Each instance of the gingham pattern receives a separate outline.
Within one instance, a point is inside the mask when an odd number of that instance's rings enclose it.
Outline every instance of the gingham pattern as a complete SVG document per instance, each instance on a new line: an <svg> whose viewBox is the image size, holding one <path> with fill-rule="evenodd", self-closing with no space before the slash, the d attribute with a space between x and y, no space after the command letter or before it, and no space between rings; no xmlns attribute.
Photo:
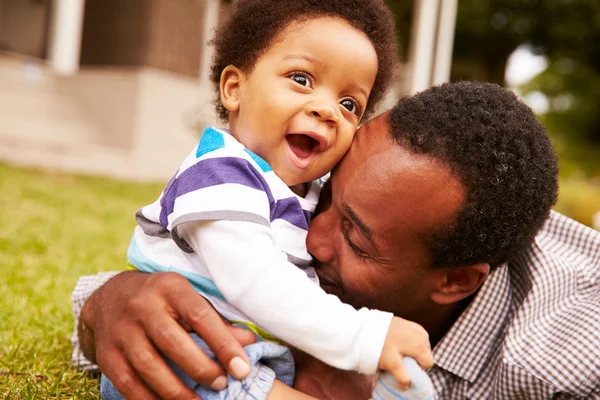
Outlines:
<svg viewBox="0 0 600 400"><path fill-rule="evenodd" d="M556 399L600 399L600 233L554 212L527 251L507 265L502 266L492 273L468 307L433 350L436 364L429 372L435 388L436 399L450 400L479 399L493 400ZM82 304L92 291L108 279L107 274L81 278L73 294L74 312L77 318ZM90 368L90 364L78 350L77 338L74 334L73 364L80 368Z"/></svg>
<svg viewBox="0 0 600 400"><path fill-rule="evenodd" d="M77 332L77 328L79 321L79 317L83 306L85 302L93 293L96 290L110 279L120 272L103 272L95 275L87 276L83 276L79 278L73 291L71 296L72 300L74 317L74 330L71 339L73 350L71 360L74 367L81 370L92 372L100 372L97 366L86 358L81 351Z"/></svg>
<svg viewBox="0 0 600 400"><path fill-rule="evenodd" d="M484 284L472 302L449 331L434 349L435 366L429 371L438 399L495 399L499 400L520 399L600 399L600 233L553 211L551 217L537 236L534 244L516 259L494 271Z"/></svg>

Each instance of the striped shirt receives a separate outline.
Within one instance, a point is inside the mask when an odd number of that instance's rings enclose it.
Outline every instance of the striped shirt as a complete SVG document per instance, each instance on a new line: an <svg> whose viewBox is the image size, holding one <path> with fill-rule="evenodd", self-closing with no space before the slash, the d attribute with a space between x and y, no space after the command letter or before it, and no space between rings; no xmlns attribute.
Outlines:
<svg viewBox="0 0 600 400"><path fill-rule="evenodd" d="M319 182L313 182L305 198L296 195L273 171L267 162L246 148L226 131L208 127L204 132L197 146L186 158L157 201L139 210L136 214L137 225L128 250L128 262L142 272L176 272L186 277L198 292L210 301L220 314L230 321L248 324L256 332L268 337L267 333L256 327L248 317L228 303L215 284L207 267L202 260L177 233L177 226L192 221L220 220L243 221L268 227L278 249L285 253L289 261L304 269L314 282L319 283L310 265L312 260L306 249L305 244L309 221L318 201L320 186Z"/></svg>
<svg viewBox="0 0 600 400"><path fill-rule="evenodd" d="M499 267L489 276L468 307L434 349L435 366L428 371L433 383L437 399L450 400L501 400L600 399L600 233L553 211L551 216L529 248L509 264ZM115 273L102 273L80 278L72 294L75 328L83 304L91 294ZM81 353L76 329L72 338L73 348L72 364L79 369L96 369Z"/></svg>

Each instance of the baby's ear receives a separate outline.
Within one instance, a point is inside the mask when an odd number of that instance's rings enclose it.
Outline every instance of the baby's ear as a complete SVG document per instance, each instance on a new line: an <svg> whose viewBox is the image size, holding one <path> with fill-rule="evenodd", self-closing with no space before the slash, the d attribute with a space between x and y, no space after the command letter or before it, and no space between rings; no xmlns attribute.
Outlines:
<svg viewBox="0 0 600 400"><path fill-rule="evenodd" d="M229 65L222 71L220 81L220 100L223 105L230 113L234 113L239 110L240 98L240 84L245 74L238 68L232 65Z"/></svg>

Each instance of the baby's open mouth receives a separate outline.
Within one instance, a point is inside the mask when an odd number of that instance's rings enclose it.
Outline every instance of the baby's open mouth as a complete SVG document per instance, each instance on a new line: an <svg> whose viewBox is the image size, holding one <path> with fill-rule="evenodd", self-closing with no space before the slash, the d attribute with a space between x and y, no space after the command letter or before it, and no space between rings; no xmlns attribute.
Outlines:
<svg viewBox="0 0 600 400"><path fill-rule="evenodd" d="M286 137L291 151L295 156L301 160L307 159L320 147L319 141L305 134L288 134Z"/></svg>

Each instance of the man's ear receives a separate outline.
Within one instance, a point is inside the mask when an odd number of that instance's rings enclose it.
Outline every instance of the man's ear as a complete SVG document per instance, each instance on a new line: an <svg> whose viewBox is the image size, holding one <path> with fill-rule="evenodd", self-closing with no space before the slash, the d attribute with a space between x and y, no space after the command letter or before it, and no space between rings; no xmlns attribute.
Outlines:
<svg viewBox="0 0 600 400"><path fill-rule="evenodd" d="M449 267L442 270L437 283L436 288L431 295L431 299L438 304L448 304L455 303L464 299L471 295L478 289L488 276L490 272L490 266L486 262L472 265L456 267Z"/></svg>
<svg viewBox="0 0 600 400"><path fill-rule="evenodd" d="M220 100L223 105L230 113L234 113L239 110L240 100L240 87L244 77L244 73L238 68L232 65L228 65L221 73L220 82Z"/></svg>

